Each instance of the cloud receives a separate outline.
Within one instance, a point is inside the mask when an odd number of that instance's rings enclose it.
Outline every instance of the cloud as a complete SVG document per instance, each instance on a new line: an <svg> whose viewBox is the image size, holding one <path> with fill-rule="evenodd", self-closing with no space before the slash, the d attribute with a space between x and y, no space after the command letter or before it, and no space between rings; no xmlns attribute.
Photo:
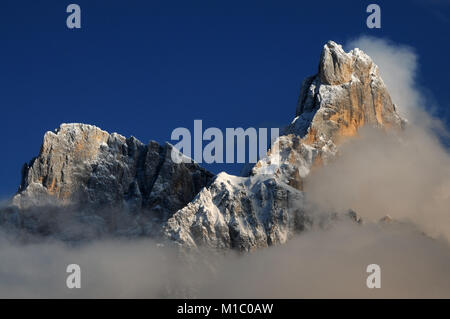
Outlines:
<svg viewBox="0 0 450 319"><path fill-rule="evenodd" d="M200 255L193 254L182 257L174 249L159 247L149 240L119 241L101 241L77 247L73 247L53 242L23 246L0 239L0 298L154 298L328 298L371 298L450 297L450 251L447 243L430 239L423 235L410 225L392 224L385 225L373 224L360 225L343 221L326 230L305 233L293 239L285 245L268 248L246 256L229 253L225 255L203 251ZM81 289L67 289L66 284L66 266L73 263L79 264L81 268ZM381 266L381 289L368 289L366 285L366 266L375 263Z"/></svg>
<svg viewBox="0 0 450 319"><path fill-rule="evenodd" d="M95 298L119 297L129 298L140 297L155 298L167 296L169 286L171 278L177 278L177 271L183 270L175 265L180 265L173 250L160 248L155 243L148 240L120 241L99 241L74 247L56 241L42 242L34 244L19 244L2 237L0 241L0 298ZM81 289L68 289L66 285L67 276L66 269L68 264L78 264L81 268Z"/></svg>
<svg viewBox="0 0 450 319"><path fill-rule="evenodd" d="M450 159L448 152L442 147L437 138L432 135L427 131L416 127L408 127L402 134L386 133L371 129L362 130L358 138L341 146L339 157L333 162L310 175L304 183L308 198L323 210L340 211L351 208L364 218L373 221L388 215L396 219L410 221L418 225L426 233L435 237L443 236L450 240Z"/></svg>
<svg viewBox="0 0 450 319"><path fill-rule="evenodd" d="M443 297L450 296L449 279L450 252L447 244L432 240L422 235L409 225L398 225L382 226L378 224L369 224L362 226L348 222L342 222L326 230L304 233L283 246L268 248L248 257L223 263L219 278L203 291L202 296L226 297L261 298L384 298ZM381 267L381 289L368 289L366 285L366 267L373 262Z"/></svg>

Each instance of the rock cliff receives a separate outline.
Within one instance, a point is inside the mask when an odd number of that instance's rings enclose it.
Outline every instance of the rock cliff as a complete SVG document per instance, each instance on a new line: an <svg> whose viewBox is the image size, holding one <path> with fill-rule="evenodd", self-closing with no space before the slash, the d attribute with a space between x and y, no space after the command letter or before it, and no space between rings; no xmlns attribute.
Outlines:
<svg viewBox="0 0 450 319"><path fill-rule="evenodd" d="M367 125L383 129L402 129L406 121L400 117L379 74L378 69L369 56L359 49L355 49L347 53L335 42L331 41L324 45L320 60L317 74L304 80L300 92L295 118L274 143L266 157L260 160L246 177L237 177L221 174L190 203L171 217L165 226L164 232L167 237L181 245L193 247L203 246L235 248L245 252L270 245L284 243L296 233L337 218L336 212L313 213L304 199L303 180L313 169L325 164L336 156L340 143L349 138L357 135L360 128ZM360 222L360 218L351 210L339 214Z"/></svg>
<svg viewBox="0 0 450 319"><path fill-rule="evenodd" d="M355 212L319 212L311 210L305 200L304 178L316 169L332 160L339 153L339 145L347 139L358 135L358 129L367 125L382 129L402 129L406 122L399 116L375 64L363 51L356 49L346 53L340 45L330 41L323 47L317 74L303 80L294 119L284 130L265 157L260 160L246 176L239 177L221 173L215 177L196 163L173 163L171 153L177 151L170 144L160 145L155 142L144 144L133 137L127 138L115 133L110 134L96 127L82 124L63 124L54 132L46 132L40 154L23 168L21 185L9 208L0 213L0 222L35 234L58 237L67 240L79 240L106 235L139 236L151 236L191 248L204 247L249 251L285 242L297 232L317 226L321 227L328 221L345 216L359 223L360 219Z"/></svg>
<svg viewBox="0 0 450 319"><path fill-rule="evenodd" d="M176 150L168 143L162 146L152 140L147 146L134 138L126 138L116 133L110 134L94 126L82 124L63 124L54 132L46 132L39 156L23 167L21 184L18 193L13 199L13 205L18 208L21 216L38 214L33 230L37 231L55 217L42 218L49 211L53 211L53 216L59 211L64 216L56 216L64 223L69 211L73 211L73 215L79 215L78 220L87 219L91 223L98 224L99 232L118 233L129 235L150 235L154 232L158 233L160 226L176 211L180 209L193 199L200 189L209 183L213 175L195 163L174 163L171 158L171 152ZM63 229L47 229L50 233Z"/></svg>

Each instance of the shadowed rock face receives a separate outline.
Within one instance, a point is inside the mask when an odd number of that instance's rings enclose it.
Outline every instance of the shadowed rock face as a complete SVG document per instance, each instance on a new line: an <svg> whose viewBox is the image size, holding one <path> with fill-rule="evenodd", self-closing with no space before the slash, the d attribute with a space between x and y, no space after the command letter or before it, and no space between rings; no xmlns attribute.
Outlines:
<svg viewBox="0 0 450 319"><path fill-rule="evenodd" d="M56 215L59 209L63 215L67 211L82 211L84 215L94 216L102 219L102 227L106 225L109 232L132 233L136 235L156 232L159 224L166 221L174 212L183 207L210 181L213 175L194 163L174 163L171 158L172 145L168 144L162 146L152 141L147 146L133 137L128 139L116 133L110 134L94 126L82 124L62 124L58 130L46 133L39 156L23 167L22 182L18 193L13 200L13 205L22 211L48 211L51 206Z"/></svg>

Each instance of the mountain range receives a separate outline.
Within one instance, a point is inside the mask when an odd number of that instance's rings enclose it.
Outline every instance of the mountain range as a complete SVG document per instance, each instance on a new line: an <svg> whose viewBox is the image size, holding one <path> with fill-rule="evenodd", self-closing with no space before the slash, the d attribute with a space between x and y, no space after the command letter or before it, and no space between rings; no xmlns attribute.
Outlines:
<svg viewBox="0 0 450 319"><path fill-rule="evenodd" d="M0 213L0 223L5 230L23 240L38 237L49 237L71 242L87 241L103 237L151 238L191 249L206 247L216 249L232 249L245 252L286 242L297 233L326 224L340 218L348 218L358 223L363 221L350 207L345 211L317 211L307 201L308 190L303 183L307 177L331 162L340 154L340 146L348 140L357 138L361 128L367 126L383 131L404 129L407 123L399 114L379 73L378 67L367 54L356 48L346 53L338 43L330 41L324 45L320 58L317 74L306 78L302 84L293 120L282 131L267 154L242 176L234 176L223 172L215 175L195 163L175 163L170 154L178 151L169 143L162 145L154 141L145 144L133 137L128 138L116 133L111 134L94 126L85 124L62 124L56 131L46 133L38 156L23 166L21 183L17 193Z"/></svg>

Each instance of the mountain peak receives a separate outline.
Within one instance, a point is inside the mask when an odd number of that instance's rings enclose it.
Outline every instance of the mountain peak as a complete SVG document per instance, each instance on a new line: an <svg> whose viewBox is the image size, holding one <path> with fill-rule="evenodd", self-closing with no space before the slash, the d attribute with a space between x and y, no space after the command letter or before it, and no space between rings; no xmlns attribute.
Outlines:
<svg viewBox="0 0 450 319"><path fill-rule="evenodd" d="M140 212L141 218L151 220L147 225L155 225L166 220L172 213L186 205L211 179L213 175L195 163L174 163L171 158L172 145L161 145L153 141L147 145L132 137L128 138L116 133L111 134L93 125L73 123L60 125L58 129L46 133L39 155L28 164L24 165L22 172L22 182L18 193L13 199L13 206L22 211L30 211L32 215L40 215L39 221L30 223L30 231L39 233L41 226L59 235L66 236L50 224L45 226L39 223L50 222L42 216L43 212L64 211L66 216L72 208L78 214L83 211L83 216L76 219L89 217L87 223L93 223L96 230L100 232L105 227L114 233L127 234L153 234L153 226L145 228L132 221L131 215Z"/></svg>
<svg viewBox="0 0 450 319"><path fill-rule="evenodd" d="M351 81L353 77L361 81L368 79L372 76L378 76L378 67L375 65L370 57L360 49L356 48L347 53L344 50L341 45L333 41L328 41L323 47L320 59L318 75L322 83L326 85L340 85Z"/></svg>
<svg viewBox="0 0 450 319"><path fill-rule="evenodd" d="M352 64L352 57L346 53L342 48L342 46L332 41L330 41L322 47L323 48L320 59L319 68L319 77L322 83L332 85L336 85L348 82L351 80L352 75L353 71Z"/></svg>
<svg viewBox="0 0 450 319"><path fill-rule="evenodd" d="M330 40L323 47L319 62L318 74L305 78L302 84L298 101L295 118L276 142L281 154L281 164L276 173L283 181L296 188L302 189L302 180L310 172L313 167L319 166L335 156L339 144L346 139L358 135L358 130L364 126L370 126L382 129L402 129L406 121L400 117L385 85L379 74L377 66L368 55L361 50L356 48L347 53L343 50L342 46ZM265 171L275 159L269 154L267 158L260 160L252 170L252 176Z"/></svg>
<svg viewBox="0 0 450 319"><path fill-rule="evenodd" d="M378 67L366 53L356 48L347 53L343 50L342 46L330 40L323 48L320 59L318 74L307 78L303 81L296 111L296 117L288 129L288 133L294 133L305 138L305 142L312 144L322 139L336 143L343 138L356 135L359 128L365 125L388 128L393 127L402 127L405 121L399 116L386 87L378 72Z"/></svg>

